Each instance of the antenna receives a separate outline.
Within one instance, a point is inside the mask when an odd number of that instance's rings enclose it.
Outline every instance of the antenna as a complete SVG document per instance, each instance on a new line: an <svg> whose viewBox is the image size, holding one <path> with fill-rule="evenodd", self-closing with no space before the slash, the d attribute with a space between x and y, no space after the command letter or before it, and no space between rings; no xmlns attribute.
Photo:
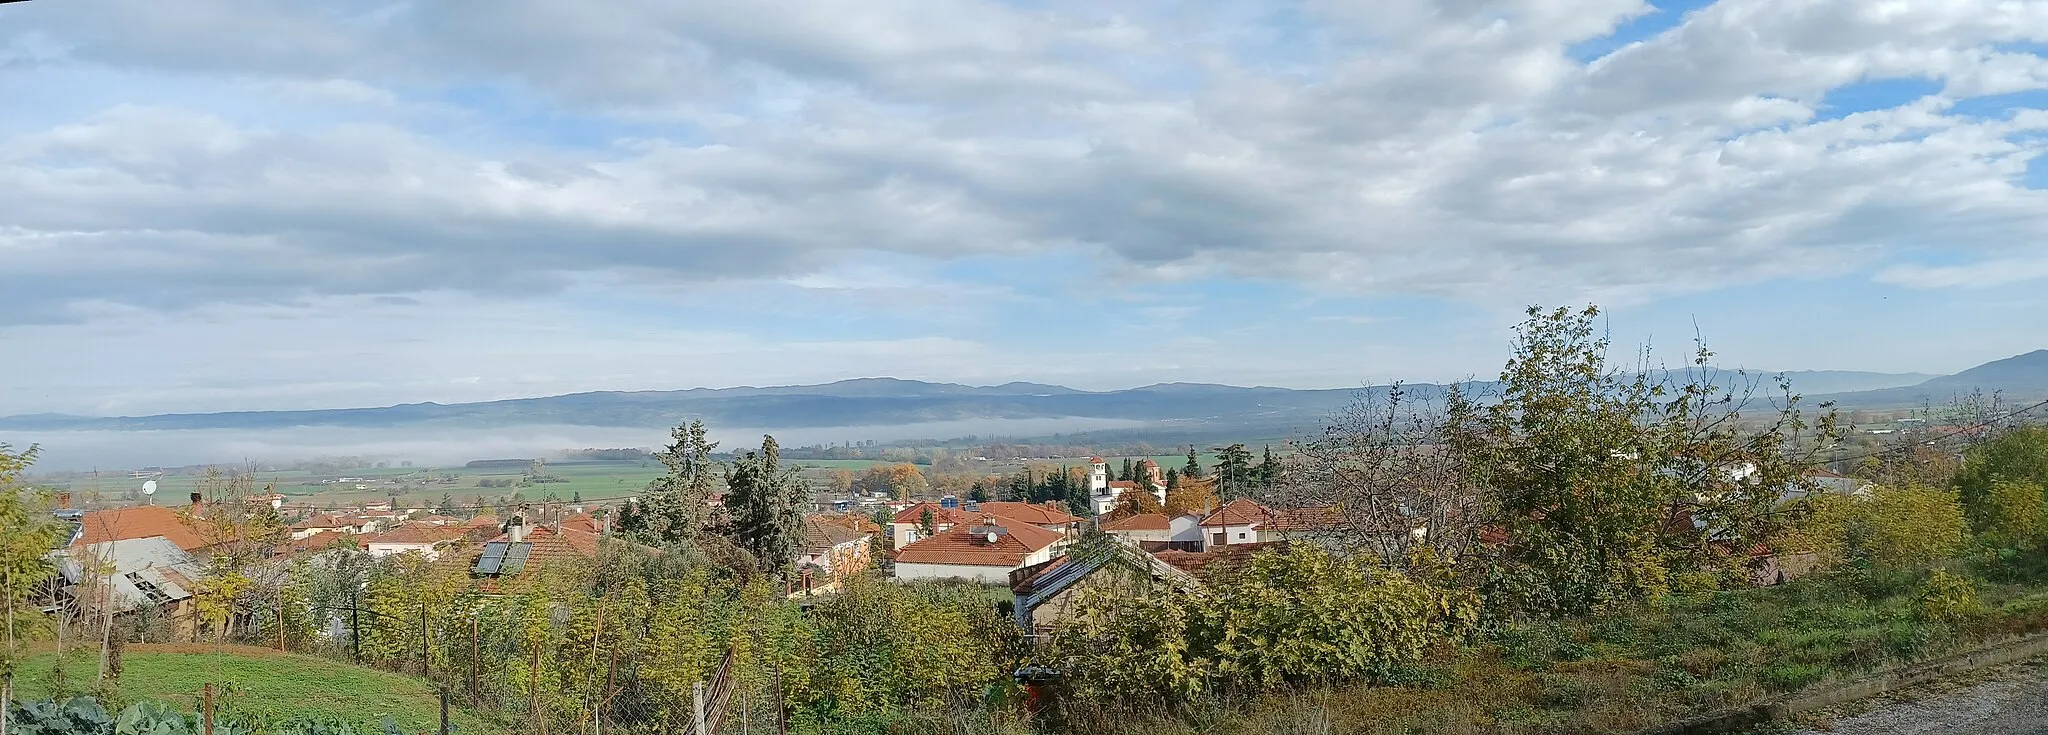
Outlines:
<svg viewBox="0 0 2048 735"><path fill-rule="evenodd" d="M158 489L158 485L157 481L152 479L144 482L141 489L142 492L151 505L153 505L153 496Z"/></svg>

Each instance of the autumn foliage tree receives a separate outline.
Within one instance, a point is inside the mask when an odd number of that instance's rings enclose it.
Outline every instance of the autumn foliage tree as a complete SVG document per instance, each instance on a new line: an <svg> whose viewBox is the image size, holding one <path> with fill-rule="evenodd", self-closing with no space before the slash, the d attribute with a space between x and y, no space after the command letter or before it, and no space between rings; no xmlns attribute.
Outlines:
<svg viewBox="0 0 2048 735"><path fill-rule="evenodd" d="M1198 477L1192 477L1182 474L1168 490L1166 499L1161 511L1170 516L1193 515L1205 515L1221 507L1222 503L1214 488L1214 481Z"/></svg>
<svg viewBox="0 0 2048 735"><path fill-rule="evenodd" d="M1814 449L1837 436L1832 410L1809 424L1782 380L1770 407L1753 412L1756 387L1728 391L1710 366L1712 354L1702 343L1684 371L1663 371L1645 363L1627 371L1609 364L1609 340L1598 330L1598 308L1544 310L1532 307L1517 330L1515 351L1501 375L1496 394L1482 398L1454 388L1447 399L1449 449L1458 453L1469 483L1496 505L1506 538L1489 587L1497 602L1531 613L1579 613L1655 597L1667 590L1675 573L1699 571L1742 572L1748 548L1781 535L1792 515L1778 503L1786 490L1811 485L1803 476Z"/></svg>

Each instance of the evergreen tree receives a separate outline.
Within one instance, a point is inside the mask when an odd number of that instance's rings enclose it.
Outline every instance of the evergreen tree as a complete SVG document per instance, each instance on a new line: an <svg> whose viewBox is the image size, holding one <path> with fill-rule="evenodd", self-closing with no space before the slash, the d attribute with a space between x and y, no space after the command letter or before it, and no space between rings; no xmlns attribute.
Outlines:
<svg viewBox="0 0 2048 735"><path fill-rule="evenodd" d="M1068 513L1078 517L1089 517L1093 515L1091 505L1090 490L1087 483L1071 481L1067 472L1057 473L1061 479L1062 491L1060 498L1065 500L1068 506Z"/></svg>
<svg viewBox="0 0 2048 735"><path fill-rule="evenodd" d="M636 500L627 500L618 510L613 522L613 529L619 533L637 537L645 531L645 519Z"/></svg>
<svg viewBox="0 0 2048 735"><path fill-rule="evenodd" d="M1279 484L1282 472L1282 468L1272 451L1269 444L1264 449L1263 459L1255 469L1255 473L1259 487L1263 490L1270 490Z"/></svg>
<svg viewBox="0 0 2048 735"><path fill-rule="evenodd" d="M719 468L710 456L718 443L706 440L706 430L701 420L673 428L671 445L654 455L668 470L666 474L650 482L640 508L642 519L635 536L649 543L662 544L694 538L704 532L710 521L709 500L717 488Z"/></svg>
<svg viewBox="0 0 2048 735"><path fill-rule="evenodd" d="M1225 499L1243 497L1252 486L1254 477L1250 453L1243 444L1233 444L1228 446L1211 448L1220 455L1215 470L1218 490Z"/></svg>
<svg viewBox="0 0 2048 735"><path fill-rule="evenodd" d="M985 479L977 479L971 486L968 493L968 499L975 502L987 502L991 500L991 496L986 484Z"/></svg>
<svg viewBox="0 0 2048 735"><path fill-rule="evenodd" d="M1178 488L1180 483L1180 471L1176 468L1166 468L1164 472L1164 480L1166 489L1169 494L1174 490Z"/></svg>
<svg viewBox="0 0 2048 735"><path fill-rule="evenodd" d="M1137 481L1135 465L1132 459L1126 457L1122 462L1120 475L1114 479L1124 481Z"/></svg>
<svg viewBox="0 0 2048 735"><path fill-rule="evenodd" d="M455 502L451 493L444 493L440 500L435 512L444 515L452 515L455 511Z"/></svg>
<svg viewBox="0 0 2048 735"><path fill-rule="evenodd" d="M581 504L583 501L579 490L572 492L571 504Z"/></svg>
<svg viewBox="0 0 2048 735"><path fill-rule="evenodd" d="M731 533L735 544L752 554L761 569L772 574L785 574L792 567L802 533L804 497L809 490L795 468L780 465L779 447L772 436L765 436L760 450L748 452L734 463L725 476L728 489L726 506L732 514Z"/></svg>
<svg viewBox="0 0 2048 735"><path fill-rule="evenodd" d="M1197 454L1193 445L1189 445L1186 462L1181 471L1182 476L1189 479L1203 479L1205 476Z"/></svg>
<svg viewBox="0 0 2048 735"><path fill-rule="evenodd" d="M936 533L936 518L935 513L931 507L925 507L920 515L918 526L923 536L928 537Z"/></svg>

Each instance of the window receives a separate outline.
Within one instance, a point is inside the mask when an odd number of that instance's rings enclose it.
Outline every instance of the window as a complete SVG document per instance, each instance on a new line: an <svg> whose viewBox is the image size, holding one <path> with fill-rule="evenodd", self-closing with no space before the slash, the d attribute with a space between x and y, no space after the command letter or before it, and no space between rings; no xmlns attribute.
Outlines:
<svg viewBox="0 0 2048 735"><path fill-rule="evenodd" d="M1237 536L1238 540L1244 540L1247 538L1247 534L1243 532L1239 532Z"/></svg>
<svg viewBox="0 0 2048 735"><path fill-rule="evenodd" d="M1218 545L1222 545L1226 544L1226 533L1214 533L1212 540L1212 544Z"/></svg>

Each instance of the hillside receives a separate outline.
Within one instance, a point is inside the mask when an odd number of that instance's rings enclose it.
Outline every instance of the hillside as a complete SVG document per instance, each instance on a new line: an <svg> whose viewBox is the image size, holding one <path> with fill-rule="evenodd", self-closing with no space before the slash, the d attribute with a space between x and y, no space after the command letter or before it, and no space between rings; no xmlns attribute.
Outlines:
<svg viewBox="0 0 2048 735"><path fill-rule="evenodd" d="M1819 400L1829 400L1844 408L1883 408L1945 405L1957 397L1976 391L2003 393L2008 400L2031 401L2048 399L2048 348L1990 362L1952 375L1933 378L1911 386L1886 389L1839 393L1816 396Z"/></svg>
<svg viewBox="0 0 2048 735"><path fill-rule="evenodd" d="M120 693L124 701L155 700L190 708L208 683L216 685L218 707L230 718L237 712L264 718L333 718L374 725L388 715L407 732L429 732L439 725L438 695L420 679L315 657L243 646L129 644L123 659ZM17 672L17 699L48 697L55 654L47 651L26 656ZM69 667L75 687L79 676L92 677L96 651L74 653ZM489 732L482 719L458 709L450 715L461 732Z"/></svg>
<svg viewBox="0 0 2048 735"><path fill-rule="evenodd" d="M772 428L873 426L959 420L1072 418L1229 425L1242 428L1296 428L1319 421L1362 396L1384 396L1387 386L1313 390L1192 383L1168 383L1114 391L1086 391L1055 385L1015 382L993 387L885 378L862 378L821 385L642 391L607 391L462 404L415 403L385 407L107 417L42 414L0 418L0 431L270 429L303 426L366 428L426 427L485 428L520 425L564 425L606 427L666 427L697 418L718 425ZM2048 396L2048 349L1980 366L1951 376L1847 371L1785 372L1795 391L1854 407L1904 407L1947 400L1974 387L2021 396ZM1409 384L1406 390L1417 401L1440 398L1445 387L1433 384ZM1736 382L1745 377L1728 370L1719 374L1723 382ZM1751 372L1747 377L1768 384L1769 372ZM1482 392L1490 382L1463 383Z"/></svg>

